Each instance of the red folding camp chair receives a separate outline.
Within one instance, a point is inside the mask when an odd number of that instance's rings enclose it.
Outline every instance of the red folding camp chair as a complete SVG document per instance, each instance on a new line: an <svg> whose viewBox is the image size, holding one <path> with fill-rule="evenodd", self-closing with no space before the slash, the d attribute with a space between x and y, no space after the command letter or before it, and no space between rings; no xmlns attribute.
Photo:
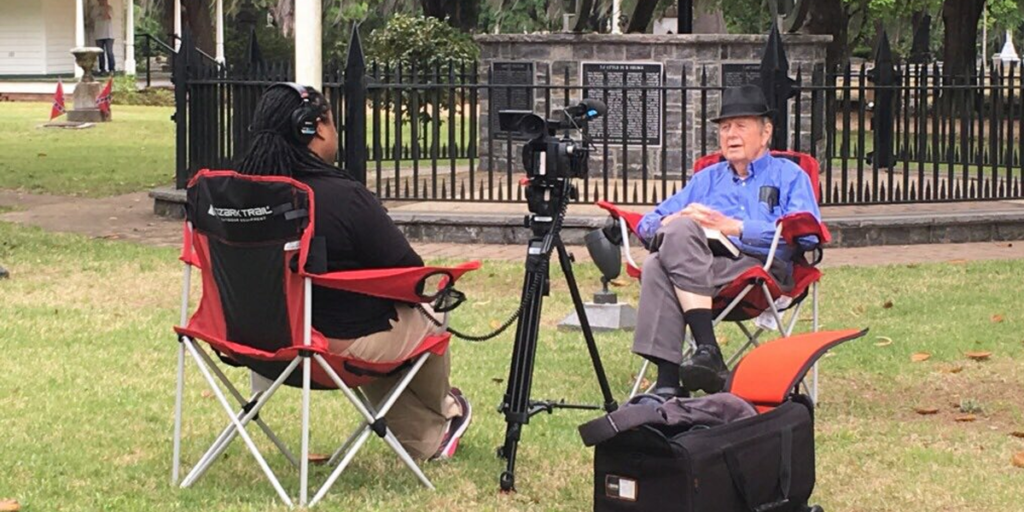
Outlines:
<svg viewBox="0 0 1024 512"><path fill-rule="evenodd" d="M172 479L177 484L179 474L185 353L192 357L230 421L205 454L180 483L184 489L201 477L237 436L241 437L281 499L291 507L292 501L245 428L254 422L300 472L299 506L314 505L324 496L372 432L382 438L427 488L434 487L387 427L384 417L431 354L444 355L451 335L427 336L407 360L387 362L363 361L330 353L326 338L312 327L312 285L316 285L415 304L433 302L436 311L447 312L462 300L452 286L462 274L480 267L476 261L449 268L431 267L324 272L323 253L315 248L321 240L314 238L314 197L311 188L290 178L247 176L228 171L200 171L189 183L186 231L181 259L185 264L180 326L175 327L179 341ZM328 462L335 468L313 497L308 501L309 403L310 389L339 389L354 407L363 422ZM282 385L302 388L301 453L297 459L260 417L260 411ZM203 341L227 364L244 366L274 382L264 391L258 391L248 398L241 394L197 341ZM408 370L381 403L372 403L356 388L378 377ZM190 278L193 267L201 273L203 292L197 310L188 317ZM233 409L218 380L239 405Z"/></svg>
<svg viewBox="0 0 1024 512"><path fill-rule="evenodd" d="M767 330L775 331L784 337L789 336L795 327L804 300L809 294L812 298L812 330L818 332L818 310L817 287L822 275L816 267L823 254L823 245L829 242L831 237L825 225L819 222L809 213L795 213L779 219L773 241L765 264L748 270L727 285L713 298L714 325L724 321L734 322L748 339L726 362L731 367L746 350L760 344L759 339ZM797 238L809 235L816 235L819 242L807 259L807 253L795 255L793 261L794 287L784 293L769 271L780 239L793 246ZM630 252L629 233L639 236L637 229L643 214L626 210L605 201L600 201L596 204L607 211L619 224L623 240L622 251L627 264L627 274L637 279L641 278L641 266L632 257ZM773 156L790 159L803 169L810 178L816 197L820 203L818 162L811 155L789 151L772 151ZM694 167L695 173L724 159L719 152L699 158ZM645 360L631 389L630 397L639 392L650 362ZM817 400L817 365L815 365L809 393L813 399ZM683 356L687 355L696 347L688 335ZM745 324L751 320L756 321L753 330ZM784 321L785 311L791 311L788 323Z"/></svg>

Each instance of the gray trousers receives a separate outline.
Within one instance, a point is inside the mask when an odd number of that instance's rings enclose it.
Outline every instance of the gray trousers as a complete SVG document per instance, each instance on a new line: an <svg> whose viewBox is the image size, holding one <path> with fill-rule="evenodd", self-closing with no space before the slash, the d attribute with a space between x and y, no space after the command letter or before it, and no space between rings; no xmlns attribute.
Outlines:
<svg viewBox="0 0 1024 512"><path fill-rule="evenodd" d="M633 348L633 352L647 358L655 358L681 364L685 328L684 313L676 295L676 289L700 295L712 297L725 286L750 268L764 265L764 260L744 253L737 259L714 256L708 246L704 231L696 221L683 217L675 220L660 229L664 237L658 252L648 256L643 265L641 288ZM785 262L775 261L770 272L784 290L792 287L792 277Z"/></svg>

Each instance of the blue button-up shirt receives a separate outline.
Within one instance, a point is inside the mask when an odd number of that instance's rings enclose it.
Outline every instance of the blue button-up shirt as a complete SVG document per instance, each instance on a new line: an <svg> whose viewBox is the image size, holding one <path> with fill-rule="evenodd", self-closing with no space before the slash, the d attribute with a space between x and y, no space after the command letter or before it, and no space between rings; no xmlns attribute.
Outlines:
<svg viewBox="0 0 1024 512"><path fill-rule="evenodd" d="M790 160L774 157L768 152L748 165L748 176L740 178L727 161L714 164L695 174L683 189L657 206L655 210L645 215L638 226L638 231L645 240L651 240L660 226L662 218L682 210L691 203L699 203L718 211L727 216L741 220L743 224L741 237L729 237L742 252L757 256L767 257L776 227L776 220L785 215L798 212L810 212L820 221L820 213L810 179L802 169ZM773 207L760 201L762 187L776 187L778 204ZM783 261L790 261L794 252L781 238L775 257ZM800 241L803 250L810 250L817 242L816 237Z"/></svg>

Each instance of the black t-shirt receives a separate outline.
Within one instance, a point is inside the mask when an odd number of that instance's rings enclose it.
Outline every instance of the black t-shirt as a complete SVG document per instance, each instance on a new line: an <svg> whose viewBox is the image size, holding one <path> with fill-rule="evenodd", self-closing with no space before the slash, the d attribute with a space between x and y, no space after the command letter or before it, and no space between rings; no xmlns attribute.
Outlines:
<svg viewBox="0 0 1024 512"><path fill-rule="evenodd" d="M379 200L363 185L336 172L322 171L298 174L294 178L313 188L315 203L315 236L326 238L327 270L333 271L376 268L423 266L423 261L390 218ZM390 320L397 319L394 301L354 293L314 286L312 320L314 327L328 337L344 339L356 338L391 329Z"/></svg>

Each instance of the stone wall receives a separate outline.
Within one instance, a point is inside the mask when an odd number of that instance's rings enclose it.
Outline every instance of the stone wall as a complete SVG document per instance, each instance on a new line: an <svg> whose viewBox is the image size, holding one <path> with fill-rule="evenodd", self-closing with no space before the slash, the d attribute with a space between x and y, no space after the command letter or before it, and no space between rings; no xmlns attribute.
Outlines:
<svg viewBox="0 0 1024 512"><path fill-rule="evenodd" d="M646 152L648 176L654 178L662 175L662 158L665 176L676 176L692 167L693 161L703 153L717 149L717 135L714 124L704 120L717 114L720 105L723 64L759 64L768 36L748 35L665 35L547 34L543 35L482 35L475 38L481 47L480 76L488 78L492 63L499 61L529 61L535 66L533 98L533 111L542 115L547 111L554 113L565 106L564 98L568 91L570 106L578 103L582 94L580 79L581 62L662 63L664 72L663 85L676 90L666 91L661 147L648 147ZM801 68L803 83L810 84L814 68L823 69L828 36L783 36L792 77ZM489 92L485 87L480 93L480 169L505 169L506 141L496 139L492 156L488 141L491 136L489 101ZM608 144L610 178L620 178L622 167L628 167L632 178L639 173L645 157L641 145L629 145L625 152L620 144ZM802 96L802 113L799 120L792 119L795 102L790 102L790 134L792 147L796 121L801 124L801 149L809 151L811 127L810 92ZM603 147L599 146L597 154L590 158L591 175L600 175L603 170ZM519 155L519 144L515 143L512 155ZM516 157L516 171L521 172L521 164ZM685 89L685 107L683 95L680 88Z"/></svg>

